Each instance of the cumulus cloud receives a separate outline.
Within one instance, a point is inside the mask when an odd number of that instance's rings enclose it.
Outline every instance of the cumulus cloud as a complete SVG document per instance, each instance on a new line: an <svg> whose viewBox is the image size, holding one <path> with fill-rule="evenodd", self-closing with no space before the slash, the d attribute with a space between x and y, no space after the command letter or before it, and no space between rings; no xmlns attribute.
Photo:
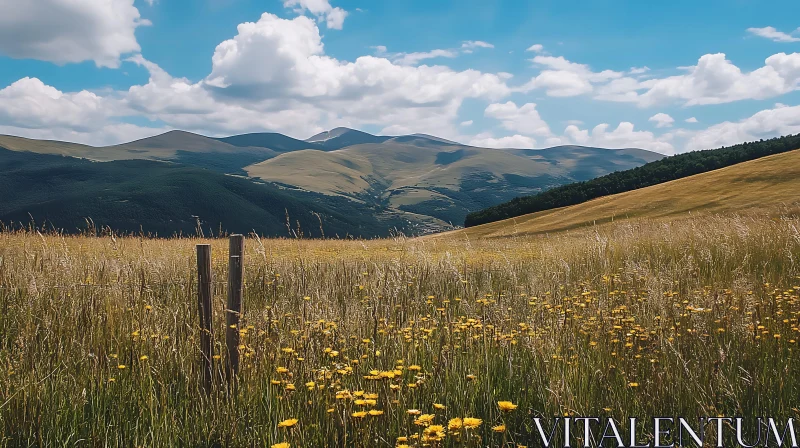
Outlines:
<svg viewBox="0 0 800 448"><path fill-rule="evenodd" d="M338 7L333 7L328 0L284 0L284 7L293 8L296 12L303 13L308 12L316 17L320 21L324 21L327 28L341 30L343 26L344 21L348 14L348 12Z"/></svg>
<svg viewBox="0 0 800 448"><path fill-rule="evenodd" d="M800 133L800 106L785 106L772 109L763 110L747 118L735 122L727 121L710 127L704 130L694 133L685 146L687 150L694 150L707 149L733 145L747 141L752 141Z"/></svg>
<svg viewBox="0 0 800 448"><path fill-rule="evenodd" d="M207 80L208 84L217 88L218 92L236 96L313 98L318 97L341 100L374 100L383 99L412 107L416 105L447 102L450 98L485 97L502 97L510 91L498 75L469 70L457 72L445 67L409 67L396 64L384 58L369 56L358 57L355 62L345 62L325 55L319 31L313 22L303 16L288 21L266 12L258 22L239 24L237 36L218 45L212 59L212 71Z"/></svg>
<svg viewBox="0 0 800 448"><path fill-rule="evenodd" d="M691 117L687 119L684 121L687 123L698 123L698 122L697 118L693 117Z"/></svg>
<svg viewBox="0 0 800 448"><path fill-rule="evenodd" d="M236 35L218 45L212 58L212 71L206 78L196 81L172 76L156 64L137 54L126 59L145 68L150 76L145 84L132 86L126 91L96 93L88 92L66 93L33 79L23 79L4 89L0 102L0 126L19 127L42 130L56 126L74 132L90 131L124 121L127 116L144 117L168 127L214 135L271 130L301 138L334 126L376 126L386 133L427 133L449 138L460 137L457 117L461 105L467 97L496 101L511 93L504 76L472 70L456 71L444 66L410 66L398 64L384 57L362 56L352 62L339 60L325 54L319 28L313 19L302 15L291 20L264 13L259 21L240 24Z"/></svg>
<svg viewBox="0 0 800 448"><path fill-rule="evenodd" d="M98 123L102 123L107 117L107 109L104 105L105 99L95 94L84 90L76 93L64 93L51 86L45 85L40 79L25 77L0 90L0 124L25 128L69 128L80 131L85 131L90 129Z"/></svg>
<svg viewBox="0 0 800 448"><path fill-rule="evenodd" d="M443 66L410 66L398 64L384 57L363 56L350 63L327 56L315 21L303 16L289 20L265 13L259 21L240 24L236 36L219 44L213 56L211 73L199 83L171 76L155 64L138 55L129 59L149 70L150 78L146 84L133 86L122 95L125 108L177 128L215 133L246 132L272 130L303 138L326 128L338 126L358 127L368 125L382 127L381 132L397 134L423 132L450 138L458 136L457 112L466 98L499 99L511 93L502 76L472 70L456 71Z"/></svg>
<svg viewBox="0 0 800 448"><path fill-rule="evenodd" d="M663 113L659 113L649 118L649 121L655 123L657 128L671 127L675 121L670 115Z"/></svg>
<svg viewBox="0 0 800 448"><path fill-rule="evenodd" d="M791 34L779 31L775 28L771 26L761 28L748 28L747 32L756 36L769 39L775 42L800 42L800 38L792 35L800 32L800 28L791 33Z"/></svg>
<svg viewBox="0 0 800 448"><path fill-rule="evenodd" d="M633 103L643 108L674 103L681 103L686 106L728 103L741 100L769 98L800 90L800 53L779 53L766 58L764 66L750 72L745 72L728 60L724 53L702 55L695 66L681 67L682 74L661 78L641 76L649 71L648 67L634 67L624 73L612 70L593 71L588 65L570 61L562 56L537 55L531 60L541 71L526 83L513 89L518 92L527 93L536 89L543 89L549 97L571 97L592 93L596 100Z"/></svg>
<svg viewBox="0 0 800 448"><path fill-rule="evenodd" d="M533 138L526 136L517 134L498 138L493 137L490 133L482 133L475 136L469 143L472 146L488 148L506 148L531 149L536 147L536 142Z"/></svg>
<svg viewBox="0 0 800 448"><path fill-rule="evenodd" d="M538 66L542 67L541 73L516 90L526 93L535 89L544 89L549 97L571 97L593 92L594 84L607 82L613 79L621 78L623 73L610 70L605 70L601 72L593 72L588 65L576 63L570 61L561 56L553 56L537 55L531 61Z"/></svg>
<svg viewBox="0 0 800 448"><path fill-rule="evenodd" d="M100 96L85 90L72 93L64 92L45 84L37 78L25 77L0 90L0 134L11 134L31 138L64 140L74 142L99 145L119 143L153 135L164 131L163 128L148 128L113 120L115 116L126 113L124 105L117 98Z"/></svg>
<svg viewBox="0 0 800 448"><path fill-rule="evenodd" d="M579 145L618 149L627 148L640 148L666 154L673 154L675 149L671 143L672 135L668 134L657 136L653 133L648 131L636 131L633 124L629 122L622 122L613 130L609 131L609 124L604 123L596 126L590 131L582 129L575 125L566 126L562 139L562 143L573 143Z"/></svg>
<svg viewBox="0 0 800 448"><path fill-rule="evenodd" d="M800 89L800 53L779 53L766 58L764 66L748 73L744 72L725 57L725 53L703 55L695 66L685 68L687 73L664 78L641 81L628 77L615 79L598 89L596 98L610 101L631 102L643 107L679 102L687 106L725 103L748 99L766 99Z"/></svg>
<svg viewBox="0 0 800 448"><path fill-rule="evenodd" d="M460 123L460 125L466 127L470 126L474 123L473 120L468 120Z"/></svg>
<svg viewBox="0 0 800 448"><path fill-rule="evenodd" d="M524 134L546 137L550 136L551 132L549 126L541 117L534 103L527 103L520 107L511 101L504 103L494 103L489 105L484 112L485 116L499 120L504 129L517 132Z"/></svg>
<svg viewBox="0 0 800 448"><path fill-rule="evenodd" d="M14 58L37 59L61 64L94 61L97 66L115 68L119 66L122 55L141 51L134 34L137 27L151 24L146 20L142 19L132 0L42 0L30 1L0 0L0 52Z"/></svg>

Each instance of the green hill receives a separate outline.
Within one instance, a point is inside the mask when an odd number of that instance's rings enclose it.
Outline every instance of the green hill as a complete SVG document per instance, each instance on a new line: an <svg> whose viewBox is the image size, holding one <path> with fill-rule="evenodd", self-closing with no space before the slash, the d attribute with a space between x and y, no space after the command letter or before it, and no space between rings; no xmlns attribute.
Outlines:
<svg viewBox="0 0 800 448"><path fill-rule="evenodd" d="M143 160L100 162L56 155L48 155L0 149L0 198L0 220L6 224L34 222L73 232L86 227L86 219L90 218L99 226L108 226L119 232L147 232L169 235L179 232L194 234L199 219L206 234L222 230L245 233L252 231L271 236L287 236L286 215L290 217L292 229L296 231L298 224L306 236L320 237L322 228L327 236L352 236L371 237L388 235L391 228L409 231L407 221L396 217L379 217L375 210L344 198L326 197L316 194L287 191L247 179L217 173L203 169L175 164Z"/></svg>
<svg viewBox="0 0 800 448"><path fill-rule="evenodd" d="M517 198L509 202L470 214L465 218L465 228L533 213L574 205L605 196L643 188L686 177L707 172L769 155L781 153L800 148L800 135L792 135L764 141L754 142L711 150L699 151L681 154L666 158L635 168L610 174L590 180L557 187L532 196Z"/></svg>

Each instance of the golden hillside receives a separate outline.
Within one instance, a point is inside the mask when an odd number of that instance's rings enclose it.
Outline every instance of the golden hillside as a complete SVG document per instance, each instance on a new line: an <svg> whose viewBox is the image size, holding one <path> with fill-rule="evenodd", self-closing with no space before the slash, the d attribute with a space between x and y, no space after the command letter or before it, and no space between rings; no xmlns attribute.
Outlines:
<svg viewBox="0 0 800 448"><path fill-rule="evenodd" d="M746 162L709 172L645 188L600 198L576 205L522 216L440 235L490 238L537 234L562 231L633 218L674 219L697 213L754 212L782 207L796 207L800 200L800 149Z"/></svg>

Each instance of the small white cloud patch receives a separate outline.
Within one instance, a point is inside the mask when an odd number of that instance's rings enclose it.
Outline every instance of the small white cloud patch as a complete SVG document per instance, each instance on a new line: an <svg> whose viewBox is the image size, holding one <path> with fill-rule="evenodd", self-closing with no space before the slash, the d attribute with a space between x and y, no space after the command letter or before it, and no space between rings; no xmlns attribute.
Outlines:
<svg viewBox="0 0 800 448"><path fill-rule="evenodd" d="M659 113L649 118L649 121L655 123L657 128L671 127L675 121L670 115L663 113Z"/></svg>
<svg viewBox="0 0 800 448"><path fill-rule="evenodd" d="M771 26L761 28L748 28L747 32L756 36L769 39L775 42L782 42L786 43L791 42L800 42L800 37L796 36L800 30L800 28L791 33L782 32Z"/></svg>

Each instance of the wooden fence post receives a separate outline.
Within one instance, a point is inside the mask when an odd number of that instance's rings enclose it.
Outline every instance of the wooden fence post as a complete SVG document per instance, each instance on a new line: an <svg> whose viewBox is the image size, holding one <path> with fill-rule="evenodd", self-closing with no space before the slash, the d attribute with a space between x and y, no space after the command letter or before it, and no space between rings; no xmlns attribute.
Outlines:
<svg viewBox="0 0 800 448"><path fill-rule="evenodd" d="M212 326L212 271L211 246L208 244L199 244L196 246L197 252L198 292L198 305L200 328L201 367L203 379L203 387L206 393L210 394L212 385L213 373L213 349Z"/></svg>
<svg viewBox="0 0 800 448"><path fill-rule="evenodd" d="M229 264L228 287L228 299L226 313L226 343L228 353L226 367L226 374L229 384L235 387L239 371L239 359L240 331L239 324L241 311L243 280L244 236L239 234L230 236L229 243Z"/></svg>

